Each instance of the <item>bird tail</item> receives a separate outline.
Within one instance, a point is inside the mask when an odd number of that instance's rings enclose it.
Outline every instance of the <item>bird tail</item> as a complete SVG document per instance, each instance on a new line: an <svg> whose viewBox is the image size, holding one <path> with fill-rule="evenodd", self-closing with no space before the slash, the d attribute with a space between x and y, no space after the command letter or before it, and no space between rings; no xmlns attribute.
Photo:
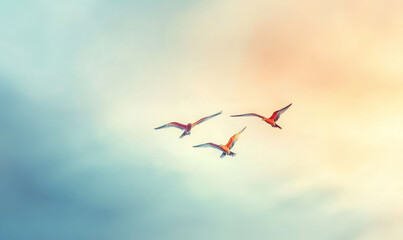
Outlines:
<svg viewBox="0 0 403 240"><path fill-rule="evenodd" d="M228 155L233 157L236 156L236 153L235 153L231 151Z"/></svg>
<svg viewBox="0 0 403 240"><path fill-rule="evenodd" d="M277 127L280 129L283 129L277 124L274 126Z"/></svg>
<svg viewBox="0 0 403 240"><path fill-rule="evenodd" d="M224 158L227 154L224 152L223 152L220 157L220 158Z"/></svg>
<svg viewBox="0 0 403 240"><path fill-rule="evenodd" d="M182 138L187 135L186 131L185 130L179 138Z"/></svg>

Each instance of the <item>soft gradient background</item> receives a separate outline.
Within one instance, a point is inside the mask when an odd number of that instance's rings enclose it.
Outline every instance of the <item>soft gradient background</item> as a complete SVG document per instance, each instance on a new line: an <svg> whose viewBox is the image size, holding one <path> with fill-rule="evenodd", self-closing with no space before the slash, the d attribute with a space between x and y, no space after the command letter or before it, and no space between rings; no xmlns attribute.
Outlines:
<svg viewBox="0 0 403 240"><path fill-rule="evenodd" d="M403 127L403 1L309 1L229 0L135 0L131 1L93 0L52 1L48 0L2 1L0 7L0 239L124 240L141 239L229 239L234 240L259 239L339 239L348 240L403 239ZM194 129L192 135L181 140L177 129L154 131L155 127L170 121L190 122L221 110L224 114ZM245 125L249 126L232 149L239 154L234 158L219 159L220 152L211 149L192 149L192 145L209 141L224 143ZM278 121L283 130L274 129L254 118L229 118L230 114L253 112L268 115L291 102L293 106Z"/></svg>

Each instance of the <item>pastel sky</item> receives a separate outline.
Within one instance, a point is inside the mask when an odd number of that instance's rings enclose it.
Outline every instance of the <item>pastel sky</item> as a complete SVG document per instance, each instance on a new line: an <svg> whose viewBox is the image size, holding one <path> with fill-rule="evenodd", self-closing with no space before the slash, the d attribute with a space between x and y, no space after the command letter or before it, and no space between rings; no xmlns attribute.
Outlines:
<svg viewBox="0 0 403 240"><path fill-rule="evenodd" d="M135 0L131 1L91 0L54 1L46 0L0 1L0 239L77 239L118 240L147 239L244 240L288 239L399 240L403 238L403 127L403 1L363 1L179 0ZM155 131L154 127L173 121L187 123L222 110L223 114L195 128L190 136L178 140L181 131L173 129ZM208 142L224 143L247 124L246 129L233 149L237 156L221 159L215 149L193 149L193 145ZM254 112L267 115L292 102L292 106L278 121L283 130L275 129L255 118L229 118L231 114Z"/></svg>

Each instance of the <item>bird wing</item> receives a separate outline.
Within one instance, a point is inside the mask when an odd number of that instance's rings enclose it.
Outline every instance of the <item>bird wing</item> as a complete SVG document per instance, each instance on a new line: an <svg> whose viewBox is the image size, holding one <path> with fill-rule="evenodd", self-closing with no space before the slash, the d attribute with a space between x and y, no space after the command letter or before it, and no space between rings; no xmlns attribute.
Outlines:
<svg viewBox="0 0 403 240"><path fill-rule="evenodd" d="M246 128L245 126L243 129L236 134L232 136L226 145L230 150L234 145L238 139L240 135Z"/></svg>
<svg viewBox="0 0 403 240"><path fill-rule="evenodd" d="M252 113L246 113L248 114L233 115L230 116L232 117L236 117L249 116L253 116L261 118L265 118L264 117L258 114Z"/></svg>
<svg viewBox="0 0 403 240"><path fill-rule="evenodd" d="M221 114L223 112L221 111L217 113L210 116L209 116L202 118L194 123L193 122L192 127L197 125L210 119L216 116Z"/></svg>
<svg viewBox="0 0 403 240"><path fill-rule="evenodd" d="M204 143L206 144L202 144L194 146L192 146L196 148L199 147L206 147L215 148L221 150L222 150L220 146L216 144L212 143Z"/></svg>
<svg viewBox="0 0 403 240"><path fill-rule="evenodd" d="M274 112L270 118L270 119L274 119L274 121L277 121L282 113L284 113L292 104L292 103L287 106L279 110Z"/></svg>
<svg viewBox="0 0 403 240"><path fill-rule="evenodd" d="M186 125L178 123L179 122L171 122L169 123L156 128L154 129L156 130L169 127L175 127L182 130L186 128Z"/></svg>

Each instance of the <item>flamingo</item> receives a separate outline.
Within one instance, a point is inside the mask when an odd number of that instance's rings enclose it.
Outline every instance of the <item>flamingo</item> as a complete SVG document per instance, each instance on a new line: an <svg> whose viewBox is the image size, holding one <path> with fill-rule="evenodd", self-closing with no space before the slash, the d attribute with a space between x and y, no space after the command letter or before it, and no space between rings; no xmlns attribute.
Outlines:
<svg viewBox="0 0 403 240"><path fill-rule="evenodd" d="M194 146L192 146L196 148L201 147L208 147L215 148L221 151L222 151L222 153L220 157L221 158L225 157L227 155L234 156L237 154L231 151L230 151L238 139L240 135L246 128L246 125L243 129L236 134L232 136L229 140L226 145L220 145L212 143L207 143Z"/></svg>
<svg viewBox="0 0 403 240"><path fill-rule="evenodd" d="M169 127L175 127L179 129L184 130L183 134L178 138L182 138L187 135L190 135L191 131L191 129L195 126L212 118L222 113L222 111L219 112L210 116L205 117L193 123L188 123L187 125L176 122L171 122L162 126L155 128L155 130L156 130Z"/></svg>
<svg viewBox="0 0 403 240"><path fill-rule="evenodd" d="M279 110L274 112L271 116L270 118L267 118L258 114L254 113L243 114L239 115L231 115L231 117L251 116L259 117L260 118L264 121L269 124L273 127L278 127L276 128L283 129L275 122L278 120L282 113L284 113L292 104L292 103L287 106Z"/></svg>

